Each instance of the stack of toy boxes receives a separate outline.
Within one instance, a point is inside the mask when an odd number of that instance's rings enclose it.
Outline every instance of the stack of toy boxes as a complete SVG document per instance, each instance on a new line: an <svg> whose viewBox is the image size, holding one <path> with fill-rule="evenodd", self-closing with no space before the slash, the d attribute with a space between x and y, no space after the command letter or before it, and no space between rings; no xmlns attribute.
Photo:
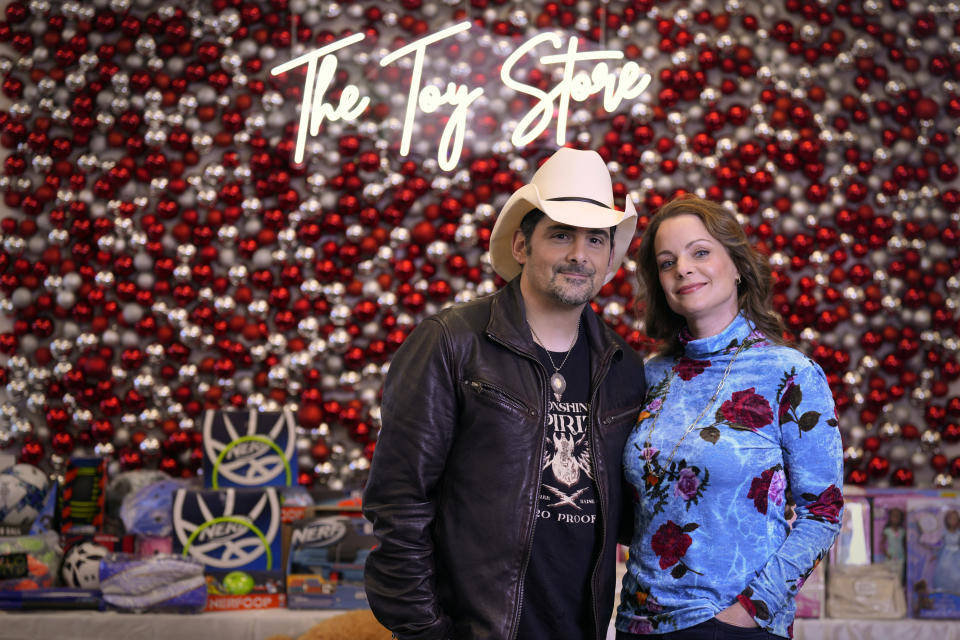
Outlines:
<svg viewBox="0 0 960 640"><path fill-rule="evenodd" d="M285 606L281 538L281 498L277 488L295 485L297 477L295 444L296 426L292 411L260 412L207 411L203 425L204 467L204 490L177 490L173 502L173 546L175 552L190 555L204 564L208 588L207 610L263 609Z"/></svg>
<svg viewBox="0 0 960 640"><path fill-rule="evenodd" d="M863 617L893 617L894 611L912 618L960 618L960 498L955 491L905 488L897 489L872 488L860 495L848 492L840 535L830 554L830 574L846 567L865 565L863 537L868 537L868 556L873 572L865 571L862 580L853 584L854 594L839 594L849 601L854 596L862 596ZM880 597L870 580L875 580L881 567L890 578L898 581L901 592L897 597L901 604ZM835 587L832 577L828 584L828 598L833 598Z"/></svg>

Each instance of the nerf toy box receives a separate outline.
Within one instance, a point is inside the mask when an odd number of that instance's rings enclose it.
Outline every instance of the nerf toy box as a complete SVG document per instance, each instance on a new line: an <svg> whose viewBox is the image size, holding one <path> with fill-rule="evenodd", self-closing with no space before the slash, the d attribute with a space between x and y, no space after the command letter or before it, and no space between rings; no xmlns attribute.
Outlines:
<svg viewBox="0 0 960 640"><path fill-rule="evenodd" d="M203 564L208 590L206 611L284 607L280 501L276 489L268 487L259 489L228 488L216 490L177 490L173 500L173 552L194 558Z"/></svg>
<svg viewBox="0 0 960 640"><path fill-rule="evenodd" d="M106 463L104 459L93 457L73 457L68 463L60 493L58 506L59 530L64 534L90 535L102 531L104 523L105 507Z"/></svg>
<svg viewBox="0 0 960 640"><path fill-rule="evenodd" d="M295 486L297 481L296 422L292 412L288 408L278 412L236 411L206 411L203 424L203 469L205 488L230 487Z"/></svg>
<svg viewBox="0 0 960 640"><path fill-rule="evenodd" d="M289 608L320 608L349 609L364 608L368 606L363 584L363 572L367 556L376 543L371 524L357 512L313 507L311 511L315 516L294 522L289 528L289 548L287 560L287 603Z"/></svg>

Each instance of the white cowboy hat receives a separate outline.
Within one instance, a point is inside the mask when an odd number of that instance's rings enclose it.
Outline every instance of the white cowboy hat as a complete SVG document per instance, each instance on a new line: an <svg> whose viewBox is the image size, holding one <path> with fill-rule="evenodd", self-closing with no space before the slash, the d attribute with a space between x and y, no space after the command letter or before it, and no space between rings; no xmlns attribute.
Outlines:
<svg viewBox="0 0 960 640"><path fill-rule="evenodd" d="M603 283L609 282L617 271L631 243L637 223L637 215L633 202L628 196L625 200L625 212L613 209L613 192L610 174L601 156L595 151L561 147L537 170L529 184L525 185L512 194L503 207L492 230L489 245L490 262L496 273L506 280L511 280L521 272L521 266L513 256L512 249L514 234L525 215L534 209L541 209L551 220L576 227L593 228L610 228L615 226L613 260Z"/></svg>

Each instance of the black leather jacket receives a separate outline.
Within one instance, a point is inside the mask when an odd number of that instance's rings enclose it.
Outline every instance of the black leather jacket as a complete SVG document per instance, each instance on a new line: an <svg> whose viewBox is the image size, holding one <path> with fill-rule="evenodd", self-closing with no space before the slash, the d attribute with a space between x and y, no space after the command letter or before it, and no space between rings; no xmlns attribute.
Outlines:
<svg viewBox="0 0 960 640"><path fill-rule="evenodd" d="M366 563L366 593L375 616L400 639L513 639L517 633L524 577L531 547L544 447L548 374L538 360L527 326L518 277L499 293L431 316L413 331L395 355L386 379L382 403L383 422L363 500L365 516L372 521L379 544ZM592 582L596 630L584 630L583 637L604 639L614 600L616 541L628 541L632 522L631 502L624 491L621 458L625 440L635 422L645 389L642 359L587 306L582 319L591 352L591 438L602 540Z"/></svg>

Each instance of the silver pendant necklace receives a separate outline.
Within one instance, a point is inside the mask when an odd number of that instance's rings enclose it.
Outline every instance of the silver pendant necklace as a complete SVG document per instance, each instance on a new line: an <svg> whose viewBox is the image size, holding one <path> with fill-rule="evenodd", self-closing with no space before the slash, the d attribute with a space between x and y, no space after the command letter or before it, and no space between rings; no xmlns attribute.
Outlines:
<svg viewBox="0 0 960 640"><path fill-rule="evenodd" d="M549 382L552 391L557 402L561 401L562 395L566 388L566 381L560 371L569 357L578 339L580 326L580 318L578 318L577 328L574 334L573 339L562 361L559 366L555 365L549 350L533 329L532 325L528 325L535 340L544 350L552 367L556 370L551 376Z"/></svg>
<svg viewBox="0 0 960 640"><path fill-rule="evenodd" d="M672 461L678 449L687 436L696 426L711 406L713 406L723 389L726 380L736 359L747 345L748 341L745 337L738 347L733 356L725 368L719 383L711 398L703 408L693 422L688 425L671 451L664 465L656 464L660 469L659 473L653 471L650 461L645 464L647 484L656 485L660 480ZM652 438L659 416L663 413L664 407L662 406L654 417L646 436L644 444L645 449L649 451L652 447ZM671 372L669 381L663 397L665 401L676 376L676 372Z"/></svg>

